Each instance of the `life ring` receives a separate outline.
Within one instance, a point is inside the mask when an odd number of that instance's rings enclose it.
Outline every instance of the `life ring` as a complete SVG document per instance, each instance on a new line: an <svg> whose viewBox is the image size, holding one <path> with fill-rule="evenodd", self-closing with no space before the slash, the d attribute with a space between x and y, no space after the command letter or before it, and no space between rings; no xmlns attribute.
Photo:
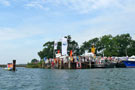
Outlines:
<svg viewBox="0 0 135 90"><path fill-rule="evenodd" d="M76 67L77 69L81 69L82 67L80 62L76 62Z"/></svg>

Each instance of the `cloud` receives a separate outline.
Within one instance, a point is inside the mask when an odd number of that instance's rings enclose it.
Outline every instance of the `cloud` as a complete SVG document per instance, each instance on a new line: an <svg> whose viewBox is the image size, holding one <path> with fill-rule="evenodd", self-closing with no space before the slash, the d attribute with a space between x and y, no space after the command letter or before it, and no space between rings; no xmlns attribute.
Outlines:
<svg viewBox="0 0 135 90"><path fill-rule="evenodd" d="M28 29L24 30L18 30L10 28L0 28L0 37L1 35L0 41L10 40L14 40L18 39L31 37L37 35L42 34L42 32L41 31L31 30L26 30Z"/></svg>
<svg viewBox="0 0 135 90"><path fill-rule="evenodd" d="M91 39L96 37L100 37L107 34L110 34L114 36L118 34L129 33L131 34L129 35L131 35L133 39L135 39L135 35L134 31L135 25L134 26L135 20L134 18L135 14L135 5L134 7L135 2L128 1L124 3L121 7L124 7L120 10L116 10L112 12L113 11L108 11L97 16L90 18L88 18L75 22L72 23L72 26L76 26L76 25L80 27L80 28L82 27L86 27L84 28L79 31L82 34L78 35L78 33L73 35L73 38L79 42L79 44L83 44L81 43L85 41L85 40L87 41ZM81 35L81 39L80 37Z"/></svg>
<svg viewBox="0 0 135 90"><path fill-rule="evenodd" d="M72 10L74 10L80 13L87 13L91 11L99 9L106 8L114 6L117 6L119 1L121 0L35 0L37 1L33 0L25 5L28 7L33 7L43 9L49 8L49 6L52 6L56 8L60 7L62 8L66 7Z"/></svg>
<svg viewBox="0 0 135 90"><path fill-rule="evenodd" d="M115 0L68 0L66 1L67 0L63 1L63 4L71 9L75 10L81 13L87 13L93 10L96 10L97 9L110 7L114 2L115 4Z"/></svg>
<svg viewBox="0 0 135 90"><path fill-rule="evenodd" d="M28 7L31 8L37 8L42 10L46 10L47 11L57 9L58 11L60 7L61 9L64 8L63 10L65 10L65 8L81 13L85 14L88 13L92 12L92 11L104 9L114 8L118 7L116 8L123 8L127 5L126 4L130 3L130 4L135 2L132 0L125 0L127 1L119 0L28 0L30 1L25 0L21 0L17 1L18 0L13 0L9 2L9 0L0 0L0 4L2 4L6 6L10 6L11 5L10 2L17 3L22 5L28 8Z"/></svg>
<svg viewBox="0 0 135 90"><path fill-rule="evenodd" d="M27 7L40 8L40 9L48 11L50 9L47 7L43 6L44 2L44 1L41 0L40 2L34 1L29 3L25 5Z"/></svg>
<svg viewBox="0 0 135 90"><path fill-rule="evenodd" d="M10 6L10 2L7 0L0 0L0 4L7 6Z"/></svg>

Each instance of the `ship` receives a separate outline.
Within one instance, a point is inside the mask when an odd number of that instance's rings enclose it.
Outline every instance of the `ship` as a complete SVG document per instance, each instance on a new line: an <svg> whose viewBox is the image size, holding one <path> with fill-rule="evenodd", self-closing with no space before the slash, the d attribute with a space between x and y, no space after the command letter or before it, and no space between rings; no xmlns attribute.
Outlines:
<svg viewBox="0 0 135 90"><path fill-rule="evenodd" d="M123 62L127 68L135 68L135 56L134 55L130 57L125 61L123 61Z"/></svg>
<svg viewBox="0 0 135 90"><path fill-rule="evenodd" d="M8 63L6 68L4 68L4 70L11 71L13 70L13 64L12 63Z"/></svg>

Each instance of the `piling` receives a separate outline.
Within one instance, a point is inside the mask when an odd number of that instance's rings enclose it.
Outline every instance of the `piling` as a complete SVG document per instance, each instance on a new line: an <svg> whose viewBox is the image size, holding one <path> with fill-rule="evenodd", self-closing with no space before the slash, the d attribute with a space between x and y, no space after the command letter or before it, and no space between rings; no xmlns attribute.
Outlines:
<svg viewBox="0 0 135 90"><path fill-rule="evenodd" d="M91 69L91 60L89 60L89 66Z"/></svg>
<svg viewBox="0 0 135 90"><path fill-rule="evenodd" d="M71 69L71 63L69 59L68 65L68 69Z"/></svg>
<svg viewBox="0 0 135 90"><path fill-rule="evenodd" d="M16 71L16 60L13 60L13 71Z"/></svg>
<svg viewBox="0 0 135 90"><path fill-rule="evenodd" d="M42 61L42 68L45 68L45 63L46 62Z"/></svg>

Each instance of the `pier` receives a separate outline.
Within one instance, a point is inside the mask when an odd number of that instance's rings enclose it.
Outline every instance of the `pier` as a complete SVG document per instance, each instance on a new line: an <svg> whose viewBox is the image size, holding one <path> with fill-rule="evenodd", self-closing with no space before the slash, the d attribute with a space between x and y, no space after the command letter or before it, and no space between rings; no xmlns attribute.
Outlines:
<svg viewBox="0 0 135 90"><path fill-rule="evenodd" d="M40 63L42 64L36 66L40 66L40 68L53 69L86 69L101 68L125 68L125 66L123 62L122 63L122 59L110 57L95 57L97 58L90 57L78 56L74 56L72 57L69 56L65 57L58 57L54 59L49 58L51 59L41 60ZM34 62L36 63L32 63L36 65L38 63Z"/></svg>

